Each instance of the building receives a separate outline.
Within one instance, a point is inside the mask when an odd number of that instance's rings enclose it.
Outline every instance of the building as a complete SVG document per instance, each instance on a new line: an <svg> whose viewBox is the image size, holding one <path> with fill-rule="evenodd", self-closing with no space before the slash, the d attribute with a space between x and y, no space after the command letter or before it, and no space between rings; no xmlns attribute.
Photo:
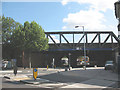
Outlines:
<svg viewBox="0 0 120 90"><path fill-rule="evenodd" d="M118 37L120 40L120 0L116 1L118 2L115 2L115 13L116 17L118 20Z"/></svg>

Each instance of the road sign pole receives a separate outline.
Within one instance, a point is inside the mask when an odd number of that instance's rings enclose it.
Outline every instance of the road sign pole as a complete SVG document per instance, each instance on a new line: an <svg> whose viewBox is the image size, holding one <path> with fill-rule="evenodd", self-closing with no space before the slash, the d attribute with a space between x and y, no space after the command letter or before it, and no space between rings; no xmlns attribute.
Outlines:
<svg viewBox="0 0 120 90"><path fill-rule="evenodd" d="M36 80L38 73L38 68L33 68L33 76L34 80Z"/></svg>

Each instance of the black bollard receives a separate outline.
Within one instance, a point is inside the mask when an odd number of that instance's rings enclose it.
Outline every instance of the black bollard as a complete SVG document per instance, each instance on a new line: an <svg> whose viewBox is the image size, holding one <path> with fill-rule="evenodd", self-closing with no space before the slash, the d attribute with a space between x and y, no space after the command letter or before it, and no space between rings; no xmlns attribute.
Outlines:
<svg viewBox="0 0 120 90"><path fill-rule="evenodd" d="M14 69L14 74L16 77L17 71L17 66L15 64Z"/></svg>

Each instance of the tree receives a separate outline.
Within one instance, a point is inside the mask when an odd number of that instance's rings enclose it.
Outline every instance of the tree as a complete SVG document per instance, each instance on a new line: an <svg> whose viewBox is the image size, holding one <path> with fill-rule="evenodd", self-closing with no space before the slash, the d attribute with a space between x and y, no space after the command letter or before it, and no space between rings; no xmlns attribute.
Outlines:
<svg viewBox="0 0 120 90"><path fill-rule="evenodd" d="M15 30L20 24L11 18L10 17L6 17L6 19L3 15L2 18L2 42L5 43L10 43L10 41L13 30Z"/></svg>
<svg viewBox="0 0 120 90"><path fill-rule="evenodd" d="M13 31L21 24L17 22L16 21L9 17L4 17L4 14L2 17L2 50L3 48L2 52L3 51L2 55L3 53L3 58L9 59L14 57L13 56L12 53L14 52L10 52L13 50L11 43L11 37L13 33Z"/></svg>
<svg viewBox="0 0 120 90"><path fill-rule="evenodd" d="M24 52L29 52L29 53L33 51L37 51L46 50L49 48L48 44L48 40L45 36L44 29L42 29L42 27L34 21L30 23L27 20L22 26L21 24L17 22L13 19L9 17L4 17L4 14L2 17L2 40L3 46L2 44L3 48L3 56L6 55L8 55L4 57L7 59L16 58L12 56L16 56L13 54L16 54L17 52L17 54L22 52L22 60L24 64ZM15 53L12 52L15 51Z"/></svg>
<svg viewBox="0 0 120 90"><path fill-rule="evenodd" d="M47 50L49 46L48 45L48 40L45 36L44 29L42 29L42 27L34 21L30 23L27 21L25 22L23 27L21 26L20 26L14 30L12 37L12 41L11 42L13 46L17 49L17 48L21 50L22 52L22 58L23 66L25 66L24 63L24 55L25 51L29 52L29 53L33 51L36 51Z"/></svg>

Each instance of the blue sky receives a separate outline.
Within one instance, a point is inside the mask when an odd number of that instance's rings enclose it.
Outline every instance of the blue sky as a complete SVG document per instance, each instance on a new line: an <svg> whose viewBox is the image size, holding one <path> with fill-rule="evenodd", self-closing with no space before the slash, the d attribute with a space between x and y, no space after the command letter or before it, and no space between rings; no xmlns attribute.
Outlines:
<svg viewBox="0 0 120 90"><path fill-rule="evenodd" d="M25 21L29 21L30 22L34 20L35 21L41 25L45 30L46 31L65 30L72 29L70 30L74 29L74 26L70 25L72 22L69 21L71 17L68 17L69 14L73 14L73 18L77 12L78 14L78 21L79 19L79 12L82 11L88 11L85 13L89 12L89 9L91 4L86 3L80 4L76 2L70 2L66 5L64 5L60 2L3 2L2 5L2 13L7 17L11 17L18 22L20 22L22 25ZM99 13L104 15L104 18L101 17L100 19L107 19L101 23L104 23L102 24L107 26L111 25L111 29L110 27L104 28L100 28L101 29L108 30L117 29L113 26L117 25L117 21L115 17L112 9L109 9L104 12L102 11L97 12L99 16ZM87 28L87 24L86 26L86 29L90 30L91 28ZM92 29L96 30L100 27L93 29L92 27ZM75 23L73 20L73 24L75 24ZM83 21L79 22L78 23L78 24L82 22ZM84 18L83 20L85 21ZM93 12L92 10L91 12ZM97 19L96 17L95 19ZM87 23L87 20L86 21Z"/></svg>
<svg viewBox="0 0 120 90"><path fill-rule="evenodd" d="M3 2L2 5L2 13L3 13L5 17L11 17L16 21L22 23L20 24L24 24L25 21L30 21L28 22L35 21L44 28L45 31L61 31L63 26L64 26L63 18L68 17L66 16L70 13L73 13L79 11L79 9L84 7L85 6L81 7L80 8L79 4L71 3L69 6L69 4L65 6L64 6L59 2ZM74 9L72 8L73 6L74 8Z"/></svg>
<svg viewBox="0 0 120 90"><path fill-rule="evenodd" d="M75 31L82 30L82 28L75 29L74 26L77 25L84 25L86 31L113 31L116 35L118 34L117 25L118 23L115 17L114 10L114 2L117 0L61 0L63 1L55 2L28 2L30 1L24 2L2 2L2 15L3 13L5 17L10 17L14 19L16 21L22 23L20 24L24 24L25 21L30 21L28 22L35 21L40 25L41 25L46 32L55 31Z"/></svg>
<svg viewBox="0 0 120 90"><path fill-rule="evenodd" d="M35 21L41 25L45 30L46 31L50 31L54 30L58 29L57 30L61 29L61 28L63 25L62 20L65 16L66 15L67 17L68 10L67 12L66 8L62 7L61 3L55 2L54 3L50 2L15 2L17 3L11 2L10 3L4 2L6 3L2 3L3 14L8 17L11 17L18 22L20 22L22 25L25 21L29 21L30 22L34 20Z"/></svg>

